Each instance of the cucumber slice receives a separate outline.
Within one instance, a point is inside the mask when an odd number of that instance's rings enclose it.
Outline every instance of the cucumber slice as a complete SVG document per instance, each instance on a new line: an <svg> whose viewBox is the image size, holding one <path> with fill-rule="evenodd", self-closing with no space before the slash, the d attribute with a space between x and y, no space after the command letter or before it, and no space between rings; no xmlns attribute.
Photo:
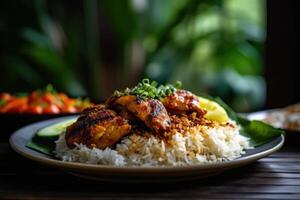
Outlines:
<svg viewBox="0 0 300 200"><path fill-rule="evenodd" d="M41 137L48 137L50 138L57 137L65 131L67 127L74 123L77 119L75 118L76 119L72 119L68 120L48 126L37 131L36 136Z"/></svg>
<svg viewBox="0 0 300 200"><path fill-rule="evenodd" d="M53 152L55 148L56 147L52 147L55 145L50 145L52 146L48 145L40 144L40 143L33 141L31 141L27 143L26 146L27 147L29 148L45 154L48 155L52 156L53 154L54 156Z"/></svg>

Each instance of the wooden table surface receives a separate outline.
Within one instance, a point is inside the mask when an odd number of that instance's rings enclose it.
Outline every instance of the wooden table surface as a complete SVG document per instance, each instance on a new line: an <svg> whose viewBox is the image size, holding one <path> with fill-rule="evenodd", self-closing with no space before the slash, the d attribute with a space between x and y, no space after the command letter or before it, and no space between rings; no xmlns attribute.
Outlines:
<svg viewBox="0 0 300 200"><path fill-rule="evenodd" d="M0 142L0 199L112 199L206 199L208 200L213 199L300 199L300 148L294 145L286 145L278 152L272 155L245 167L228 171L218 176L196 181L158 184L124 184L95 182L78 178L71 175L65 172L45 167L21 157L10 148L7 141Z"/></svg>

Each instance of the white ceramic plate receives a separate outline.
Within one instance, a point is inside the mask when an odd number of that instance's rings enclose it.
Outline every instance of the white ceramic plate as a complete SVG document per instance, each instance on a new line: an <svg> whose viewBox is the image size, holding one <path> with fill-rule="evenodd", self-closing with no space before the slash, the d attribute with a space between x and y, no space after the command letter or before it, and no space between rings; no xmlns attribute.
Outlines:
<svg viewBox="0 0 300 200"><path fill-rule="evenodd" d="M241 157L232 161L231 161L201 165L197 165L181 167L118 167L112 166L65 162L59 160L55 158L35 151L25 146L31 139L38 129L69 119L71 117L63 117L61 118L53 119L40 122L29 125L20 129L13 134L10 139L10 145L16 152L25 157L44 165L55 168L60 169L81 177L104 181L123 182L147 182L180 181L184 180L197 179L218 174L230 169L246 165L266 156L280 149L284 142L284 136L280 136L265 144L253 149L247 150L245 154Z"/></svg>

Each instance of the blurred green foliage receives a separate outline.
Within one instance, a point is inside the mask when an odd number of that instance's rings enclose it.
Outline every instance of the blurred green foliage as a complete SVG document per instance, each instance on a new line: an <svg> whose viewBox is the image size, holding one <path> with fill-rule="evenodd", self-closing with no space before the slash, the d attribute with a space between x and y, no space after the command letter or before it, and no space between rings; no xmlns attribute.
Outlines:
<svg viewBox="0 0 300 200"><path fill-rule="evenodd" d="M58 89L66 92L74 96L88 95L94 98L104 97L110 94L113 90L134 84L143 77L149 77L160 83L182 81L183 87L191 90L198 94L205 93L215 96L220 96L238 111L247 111L259 108L264 105L265 97L265 83L262 77L263 70L262 55L265 36L265 1L257 0L188 0L184 1L176 0L84 0L75 0L71 2L38 0L33 1L17 0L18 3L5 1L1 3L0 14L0 34L1 38L0 55L1 72L0 79L0 91L11 91L15 92L35 89L51 83Z"/></svg>

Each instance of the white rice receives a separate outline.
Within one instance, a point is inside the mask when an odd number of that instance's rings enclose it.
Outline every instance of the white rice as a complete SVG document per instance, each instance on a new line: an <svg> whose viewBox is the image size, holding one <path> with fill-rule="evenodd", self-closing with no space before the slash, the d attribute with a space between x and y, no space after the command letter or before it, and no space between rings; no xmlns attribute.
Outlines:
<svg viewBox="0 0 300 200"><path fill-rule="evenodd" d="M64 161L71 162L77 162L93 164L97 164L119 166L181 166L198 164L202 164L232 160L239 157L243 154L245 149L251 148L249 143L249 139L239 134L239 127L234 124L230 125L217 125L212 127L202 126L198 126L191 128L184 133L176 133L171 136L167 143L163 140L153 135L147 134L143 135L137 134L132 134L122 139L115 149L106 148L104 151L96 148L89 148L82 144L76 144L75 149L69 149L66 144L64 134L62 134L56 144L56 156Z"/></svg>

